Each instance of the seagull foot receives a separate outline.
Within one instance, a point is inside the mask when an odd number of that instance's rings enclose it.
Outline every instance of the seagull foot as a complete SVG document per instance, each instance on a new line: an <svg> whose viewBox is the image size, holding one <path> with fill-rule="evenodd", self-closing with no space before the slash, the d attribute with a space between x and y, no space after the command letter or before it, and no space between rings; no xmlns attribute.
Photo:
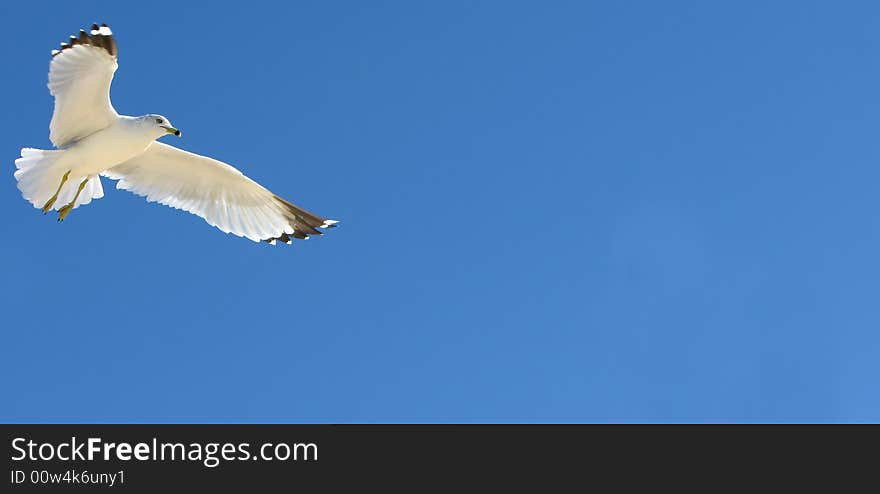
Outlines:
<svg viewBox="0 0 880 494"><path fill-rule="evenodd" d="M59 216L58 221L63 221L69 213L74 207L80 194L90 179L88 177L81 182L73 199L70 203L66 205L59 209Z"/></svg>
<svg viewBox="0 0 880 494"><path fill-rule="evenodd" d="M45 216L52 208L58 196L54 196L48 200L41 209Z"/></svg>
<svg viewBox="0 0 880 494"><path fill-rule="evenodd" d="M60 222L64 220L73 208L73 204L68 204L59 209L59 214L58 221Z"/></svg>
<svg viewBox="0 0 880 494"><path fill-rule="evenodd" d="M54 205L63 186L66 182L70 174L70 170L68 170L63 176L61 181L54 195L46 202L42 208L43 213L46 214L51 210Z"/></svg>

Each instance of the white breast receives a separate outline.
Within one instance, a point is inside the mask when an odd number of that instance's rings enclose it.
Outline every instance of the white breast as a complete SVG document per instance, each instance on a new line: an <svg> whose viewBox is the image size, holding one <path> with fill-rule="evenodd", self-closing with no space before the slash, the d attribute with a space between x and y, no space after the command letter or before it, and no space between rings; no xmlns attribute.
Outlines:
<svg viewBox="0 0 880 494"><path fill-rule="evenodd" d="M64 158L69 164L73 176L97 174L141 154L153 140L152 136L145 134L141 128L137 126L133 120L121 118L112 125L81 140L66 149Z"/></svg>

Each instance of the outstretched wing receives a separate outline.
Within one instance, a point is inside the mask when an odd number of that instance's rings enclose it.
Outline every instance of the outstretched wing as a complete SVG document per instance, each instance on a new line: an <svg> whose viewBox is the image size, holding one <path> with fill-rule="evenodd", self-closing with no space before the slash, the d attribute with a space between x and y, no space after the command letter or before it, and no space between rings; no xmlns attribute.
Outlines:
<svg viewBox="0 0 880 494"><path fill-rule="evenodd" d="M334 227L337 221L325 219L302 209L274 194L226 163L182 150L160 142L153 142L144 153L102 173L106 177L119 180L116 187L146 197L149 202L157 202L198 215L220 230L257 241L264 241L274 244L277 239L289 244L292 238L307 239L310 234L322 235L318 228Z"/></svg>
<svg viewBox="0 0 880 494"><path fill-rule="evenodd" d="M60 50L53 50L50 66L48 87L55 100L54 112L50 125L50 139L55 146L60 148L107 127L118 117L111 103L109 92L112 79L117 67L117 47L110 28L103 24L100 26L92 25L90 33L80 29L79 36L71 36L67 43L62 43Z"/></svg>

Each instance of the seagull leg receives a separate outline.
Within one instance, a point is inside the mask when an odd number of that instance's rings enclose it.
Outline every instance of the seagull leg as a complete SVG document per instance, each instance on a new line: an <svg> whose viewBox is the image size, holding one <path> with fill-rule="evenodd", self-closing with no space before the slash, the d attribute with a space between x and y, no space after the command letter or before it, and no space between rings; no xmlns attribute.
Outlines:
<svg viewBox="0 0 880 494"><path fill-rule="evenodd" d="M63 186L66 182L71 171L67 171L69 172L65 173L54 195L46 202L42 208L43 213L46 214L50 210L51 210L58 197L59 193Z"/></svg>
<svg viewBox="0 0 880 494"><path fill-rule="evenodd" d="M71 202L59 209L59 216L58 221L63 221L72 209L73 209L78 197L89 180L90 178L88 177L81 182L73 199Z"/></svg>

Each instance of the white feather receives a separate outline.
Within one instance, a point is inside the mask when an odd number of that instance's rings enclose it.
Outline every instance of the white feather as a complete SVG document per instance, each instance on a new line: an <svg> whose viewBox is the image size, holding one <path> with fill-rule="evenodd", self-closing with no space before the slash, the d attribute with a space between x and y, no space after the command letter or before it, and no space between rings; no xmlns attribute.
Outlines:
<svg viewBox="0 0 880 494"><path fill-rule="evenodd" d="M231 166L218 160L188 152L160 142L153 142L144 153L104 172L104 176L119 180L117 187L145 197L151 202L156 202L201 216L209 224L225 232L258 241L293 232L272 193Z"/></svg>
<svg viewBox="0 0 880 494"><path fill-rule="evenodd" d="M51 94L55 97L55 107L50 126L50 139L55 146L60 148L109 126L116 121L118 115L110 101L109 90L117 65L116 60L104 49L88 45L76 45L62 51L53 57L50 66L48 86Z"/></svg>

